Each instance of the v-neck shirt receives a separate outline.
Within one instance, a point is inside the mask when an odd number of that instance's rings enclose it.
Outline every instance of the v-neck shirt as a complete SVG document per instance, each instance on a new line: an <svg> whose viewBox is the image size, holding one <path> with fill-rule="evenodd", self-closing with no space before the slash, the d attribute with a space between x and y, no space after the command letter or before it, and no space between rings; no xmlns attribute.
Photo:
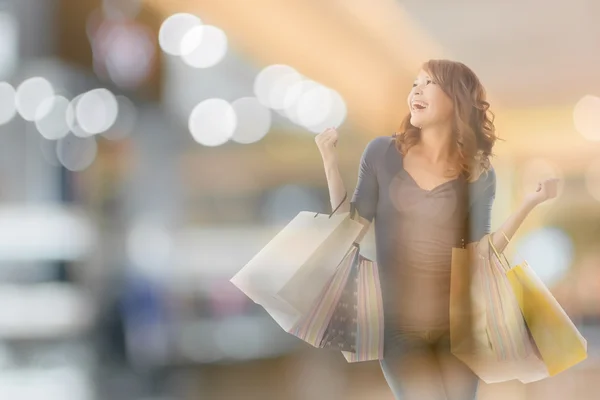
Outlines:
<svg viewBox="0 0 600 400"><path fill-rule="evenodd" d="M361 159L358 181L352 200L360 216L370 221L374 221L377 258L381 273L386 316L399 326L427 329L445 329L449 323L449 301L451 256L452 248L477 241L490 232L491 208L495 197L496 177L493 168L486 172L475 182L469 183L462 175L439 185L430 190L423 189L403 167L403 157L397 149L394 136L374 138L367 146Z"/></svg>

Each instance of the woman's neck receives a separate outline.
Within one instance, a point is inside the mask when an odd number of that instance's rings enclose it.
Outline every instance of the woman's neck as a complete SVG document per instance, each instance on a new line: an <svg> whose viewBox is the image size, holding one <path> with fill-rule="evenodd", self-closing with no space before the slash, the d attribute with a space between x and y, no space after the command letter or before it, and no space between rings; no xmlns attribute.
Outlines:
<svg viewBox="0 0 600 400"><path fill-rule="evenodd" d="M420 141L418 145L424 157L426 157L430 162L434 164L451 161L453 154L452 137L451 128L446 128L431 127L429 128L425 128L421 130Z"/></svg>

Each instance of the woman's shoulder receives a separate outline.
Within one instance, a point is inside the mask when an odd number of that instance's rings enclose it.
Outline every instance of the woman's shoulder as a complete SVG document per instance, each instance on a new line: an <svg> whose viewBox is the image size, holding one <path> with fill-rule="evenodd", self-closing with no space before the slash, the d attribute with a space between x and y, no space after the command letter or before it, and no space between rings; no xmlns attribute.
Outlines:
<svg viewBox="0 0 600 400"><path fill-rule="evenodd" d="M496 185L496 173L494 167L490 164L487 169L480 168L476 173L478 174L476 179L469 183L473 190L472 193L479 194L488 192L495 193Z"/></svg>
<svg viewBox="0 0 600 400"><path fill-rule="evenodd" d="M380 136L371 140L367 145L365 149L365 156L371 157L375 157L379 158L385 156L390 147L394 146L395 142L395 136Z"/></svg>

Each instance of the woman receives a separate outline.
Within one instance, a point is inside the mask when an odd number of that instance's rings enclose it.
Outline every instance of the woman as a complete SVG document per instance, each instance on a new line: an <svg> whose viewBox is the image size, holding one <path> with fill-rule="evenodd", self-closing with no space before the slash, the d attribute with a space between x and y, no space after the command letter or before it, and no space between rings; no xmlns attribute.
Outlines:
<svg viewBox="0 0 600 400"><path fill-rule="evenodd" d="M381 362L383 373L396 398L411 400L470 400L476 397L478 378L450 352L449 331L449 305L451 249L465 245L470 250L487 251L491 209L495 197L496 177L489 160L497 137L484 89L476 75L465 64L444 60L431 60L423 65L408 96L409 113L404 120L399 133L391 137L378 137L369 143L362 157L357 185L352 201L365 225L375 220L377 260L381 270L385 320L384 358ZM528 195L518 209L491 237L497 248L503 250L506 244L502 230L510 239L531 210L541 203L557 195L557 179L540 182L535 191ZM339 134L333 129L329 129L315 137L324 162L332 208L342 201L346 192L337 164L336 149ZM350 205L347 201L339 208L339 212L349 212Z"/></svg>

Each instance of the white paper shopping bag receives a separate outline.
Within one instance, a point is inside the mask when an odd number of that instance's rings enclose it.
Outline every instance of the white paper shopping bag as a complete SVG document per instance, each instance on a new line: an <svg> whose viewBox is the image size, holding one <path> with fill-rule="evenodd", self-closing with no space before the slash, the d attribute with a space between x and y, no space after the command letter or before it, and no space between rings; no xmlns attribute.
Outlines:
<svg viewBox="0 0 600 400"><path fill-rule="evenodd" d="M355 241L360 235L363 225L351 218L351 213L329 214L316 214L312 212L301 212L231 279L232 283L258 304L280 310L285 313L303 315L308 312L327 283L335 273L336 269Z"/></svg>

